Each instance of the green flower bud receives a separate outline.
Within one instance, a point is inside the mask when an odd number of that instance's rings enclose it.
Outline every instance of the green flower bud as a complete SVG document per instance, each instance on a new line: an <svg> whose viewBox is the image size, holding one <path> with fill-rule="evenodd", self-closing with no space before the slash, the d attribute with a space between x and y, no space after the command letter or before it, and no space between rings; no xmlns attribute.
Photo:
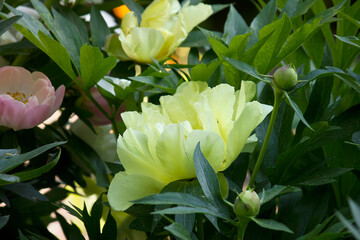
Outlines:
<svg viewBox="0 0 360 240"><path fill-rule="evenodd" d="M256 192L255 192L251 190L247 190L242 192L241 192L236 199L234 205L234 211L237 217L240 218L252 217L256 216L259 212L260 208L260 200Z"/></svg>
<svg viewBox="0 0 360 240"><path fill-rule="evenodd" d="M276 70L273 76L274 81L276 86L281 89L286 91L290 90L296 86L298 77L295 69L294 66L290 65L286 65Z"/></svg>

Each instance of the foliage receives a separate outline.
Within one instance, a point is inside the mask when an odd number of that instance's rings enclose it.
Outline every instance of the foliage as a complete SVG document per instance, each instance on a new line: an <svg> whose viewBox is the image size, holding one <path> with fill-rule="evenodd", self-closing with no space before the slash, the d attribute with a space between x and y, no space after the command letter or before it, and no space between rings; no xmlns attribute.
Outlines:
<svg viewBox="0 0 360 240"><path fill-rule="evenodd" d="M360 1L340 0L289 0L251 1L252 8L241 10L249 3L214 0L191 0L190 4L210 4L215 14L190 33L180 47L187 48L184 61L174 54L165 59L155 60L148 64L119 60L104 50L104 46L118 26L110 28L102 13L125 3L141 23L141 14L152 1L103 1L93 4L88 1L9 0L0 2L2 20L0 24L0 54L6 65L21 66L32 71L40 71L48 77L55 88L65 84L66 94L56 119L33 128L16 131L0 125L0 232L6 236L22 239L58 239L47 226L54 221L58 222L67 239L85 239L84 234L91 239L118 239L122 236L130 237L134 230L150 239L291 239L359 239L360 163L360 21ZM248 139L248 146L224 172L216 173L197 144L193 159L196 178L172 181L158 193L133 201L134 205L124 211L132 216L126 223L118 218L107 199L107 191L114 176L124 169L114 147L109 149L129 125L117 117L122 111L140 111L143 100L159 106L160 97L174 94L182 83L189 81L204 81L211 88L225 83L239 91L243 81L253 81L256 85L255 101L274 106L273 112L253 132L257 138ZM71 192L63 186L70 186L75 190L86 187L85 177L92 176L104 190L90 210L84 195L84 207L62 203ZM237 217L233 209L236 197L244 190L250 189L258 194L261 206L257 216ZM291 63L298 75L296 85L282 90L273 83L272 76L277 69ZM84 97L91 102L111 124L106 128L93 125L90 120L94 113L80 105ZM68 222L58 211L61 207L84 223L84 229ZM25 37L10 42L2 41L6 35L19 32ZM19 5L35 9L37 17L22 11ZM103 98L107 108L91 92L95 87ZM74 120L83 122L83 129L75 129ZM83 14L91 15L90 21L84 21ZM130 82L125 86L121 85L125 80Z"/></svg>

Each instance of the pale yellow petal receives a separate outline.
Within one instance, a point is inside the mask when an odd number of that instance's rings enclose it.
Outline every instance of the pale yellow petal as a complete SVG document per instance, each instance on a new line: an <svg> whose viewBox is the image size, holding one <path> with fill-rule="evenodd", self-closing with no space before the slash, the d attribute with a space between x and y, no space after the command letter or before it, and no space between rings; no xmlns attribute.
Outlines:
<svg viewBox="0 0 360 240"><path fill-rule="evenodd" d="M119 136L118 141L117 150L119 158L124 167L129 174L136 173L146 175L156 175L160 181L167 181L168 177L162 168L161 164L157 158L153 158L149 150L148 139L146 135L142 132L134 129L128 129L124 132L123 136Z"/></svg>
<svg viewBox="0 0 360 240"><path fill-rule="evenodd" d="M234 89L233 87L227 84L221 84L207 91L202 93L202 94L206 93L206 98L211 109L215 117L219 127L220 133L226 144L227 137L233 125L232 120L233 110L235 102Z"/></svg>
<svg viewBox="0 0 360 240"><path fill-rule="evenodd" d="M137 17L136 17L134 12L128 12L124 17L121 22L121 28L125 36L126 36L130 33L133 28L138 27L138 22Z"/></svg>
<svg viewBox="0 0 360 240"><path fill-rule="evenodd" d="M244 107L246 103L250 101L255 97L256 91L256 85L254 82L250 81L242 81L240 90L237 91L235 95L236 95L236 102L234 106L234 109L233 120L236 120L240 115L240 114Z"/></svg>
<svg viewBox="0 0 360 240"><path fill-rule="evenodd" d="M157 56L161 50L165 41L165 39L161 31L151 28L146 28L136 27L131 30L133 31L125 37L120 34L119 38L122 44L123 49L128 57L137 62L142 63L151 63L153 58Z"/></svg>
<svg viewBox="0 0 360 240"><path fill-rule="evenodd" d="M174 180L190 178L193 177L187 168L185 164L187 160L185 152L185 139L183 130L180 124L171 124L165 127L163 132L160 136L156 145L156 152L159 159L164 169L172 176Z"/></svg>
<svg viewBox="0 0 360 240"><path fill-rule="evenodd" d="M134 204L129 201L134 201L153 194L159 193L166 184L162 183L151 177L139 174L128 174L124 172L121 172L116 174L110 184L108 194L108 198L111 208L117 211L123 211L127 209ZM157 175L152 175L155 177Z"/></svg>
<svg viewBox="0 0 360 240"><path fill-rule="evenodd" d="M146 102L142 102L141 104L142 112L143 117L145 122L153 126L160 123L168 124L171 122L161 114L161 108L158 106L151 103Z"/></svg>
<svg viewBox="0 0 360 240"><path fill-rule="evenodd" d="M209 162L216 173L220 170L225 158L225 147L223 139L219 135L209 131L197 130L193 130L189 135L186 140L185 146L188 159L189 159L186 164L188 169L192 171L192 175L195 177L196 176L195 171L193 160L194 151L195 151L196 146L200 141L200 148L205 157Z"/></svg>
<svg viewBox="0 0 360 240"><path fill-rule="evenodd" d="M142 18L140 26L143 27L156 28L160 28L167 22L171 15L171 6L168 0L155 0L146 8L142 14Z"/></svg>
<svg viewBox="0 0 360 240"><path fill-rule="evenodd" d="M206 4L201 3L197 5L186 5L179 11L178 16L177 22L174 24L173 31L175 38L173 45L172 44L171 49L174 49L180 45L185 39L191 30L200 23L207 19L213 13L212 8L211 6Z"/></svg>
<svg viewBox="0 0 360 240"><path fill-rule="evenodd" d="M254 101L246 104L243 110L238 118L234 123L234 125L228 136L226 155L226 161L222 168L222 169L226 169L236 158L242 150L247 140L251 133L257 126L266 116L268 112L263 111L263 105L258 102Z"/></svg>
<svg viewBox="0 0 360 240"><path fill-rule="evenodd" d="M139 113L135 111L126 111L128 112L123 112L121 115L122 120L127 128L131 128L135 129L140 130L143 128L143 124L144 120L142 115Z"/></svg>
<svg viewBox="0 0 360 240"><path fill-rule="evenodd" d="M198 129L200 127L197 116L196 111L194 108L194 103L198 100L200 92L204 91L207 87L207 83L203 82L187 82L180 85L177 90L174 96L164 96L160 98L160 101L162 108L163 113L171 122L176 123L188 121L194 129Z"/></svg>

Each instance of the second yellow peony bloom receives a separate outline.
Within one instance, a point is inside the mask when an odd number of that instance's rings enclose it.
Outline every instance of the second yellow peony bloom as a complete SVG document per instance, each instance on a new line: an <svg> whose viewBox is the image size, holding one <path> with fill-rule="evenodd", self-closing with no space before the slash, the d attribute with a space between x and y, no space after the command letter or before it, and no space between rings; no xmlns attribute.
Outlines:
<svg viewBox="0 0 360 240"><path fill-rule="evenodd" d="M145 64L153 62L153 59L162 60L168 57L185 39L191 30L197 25L209 17L213 12L211 6L201 3L197 5L190 5L189 0L182 8L177 0L155 0L142 12L140 27L137 18L133 12L126 14L122 20L119 35L114 34L109 37L104 48L109 54L117 57L122 60L131 60Z"/></svg>
<svg viewBox="0 0 360 240"><path fill-rule="evenodd" d="M248 81L242 81L240 90L235 92L233 87L227 84L222 84L210 89L205 82L187 82L180 85L174 96L164 96L160 98L160 106L149 103L142 103L142 113L134 112L126 112L121 115L127 129L122 136L119 135L117 149L118 155L126 171L116 174L110 185L108 196L109 203L114 210L125 210L132 205L131 201L139 199L152 194L159 193L164 186L173 181L192 178L196 177L193 159L194 150L198 142L204 155L216 172L225 170L238 156L248 141L250 134L272 109L272 107L252 100L257 92L255 83Z"/></svg>

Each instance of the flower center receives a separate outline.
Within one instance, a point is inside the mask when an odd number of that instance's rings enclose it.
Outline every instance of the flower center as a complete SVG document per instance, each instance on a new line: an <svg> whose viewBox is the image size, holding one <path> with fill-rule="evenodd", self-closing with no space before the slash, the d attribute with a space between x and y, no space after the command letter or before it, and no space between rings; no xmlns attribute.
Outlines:
<svg viewBox="0 0 360 240"><path fill-rule="evenodd" d="M15 93L7 92L6 94L12 97L12 98L25 104L28 103L28 99L25 94L17 91Z"/></svg>

